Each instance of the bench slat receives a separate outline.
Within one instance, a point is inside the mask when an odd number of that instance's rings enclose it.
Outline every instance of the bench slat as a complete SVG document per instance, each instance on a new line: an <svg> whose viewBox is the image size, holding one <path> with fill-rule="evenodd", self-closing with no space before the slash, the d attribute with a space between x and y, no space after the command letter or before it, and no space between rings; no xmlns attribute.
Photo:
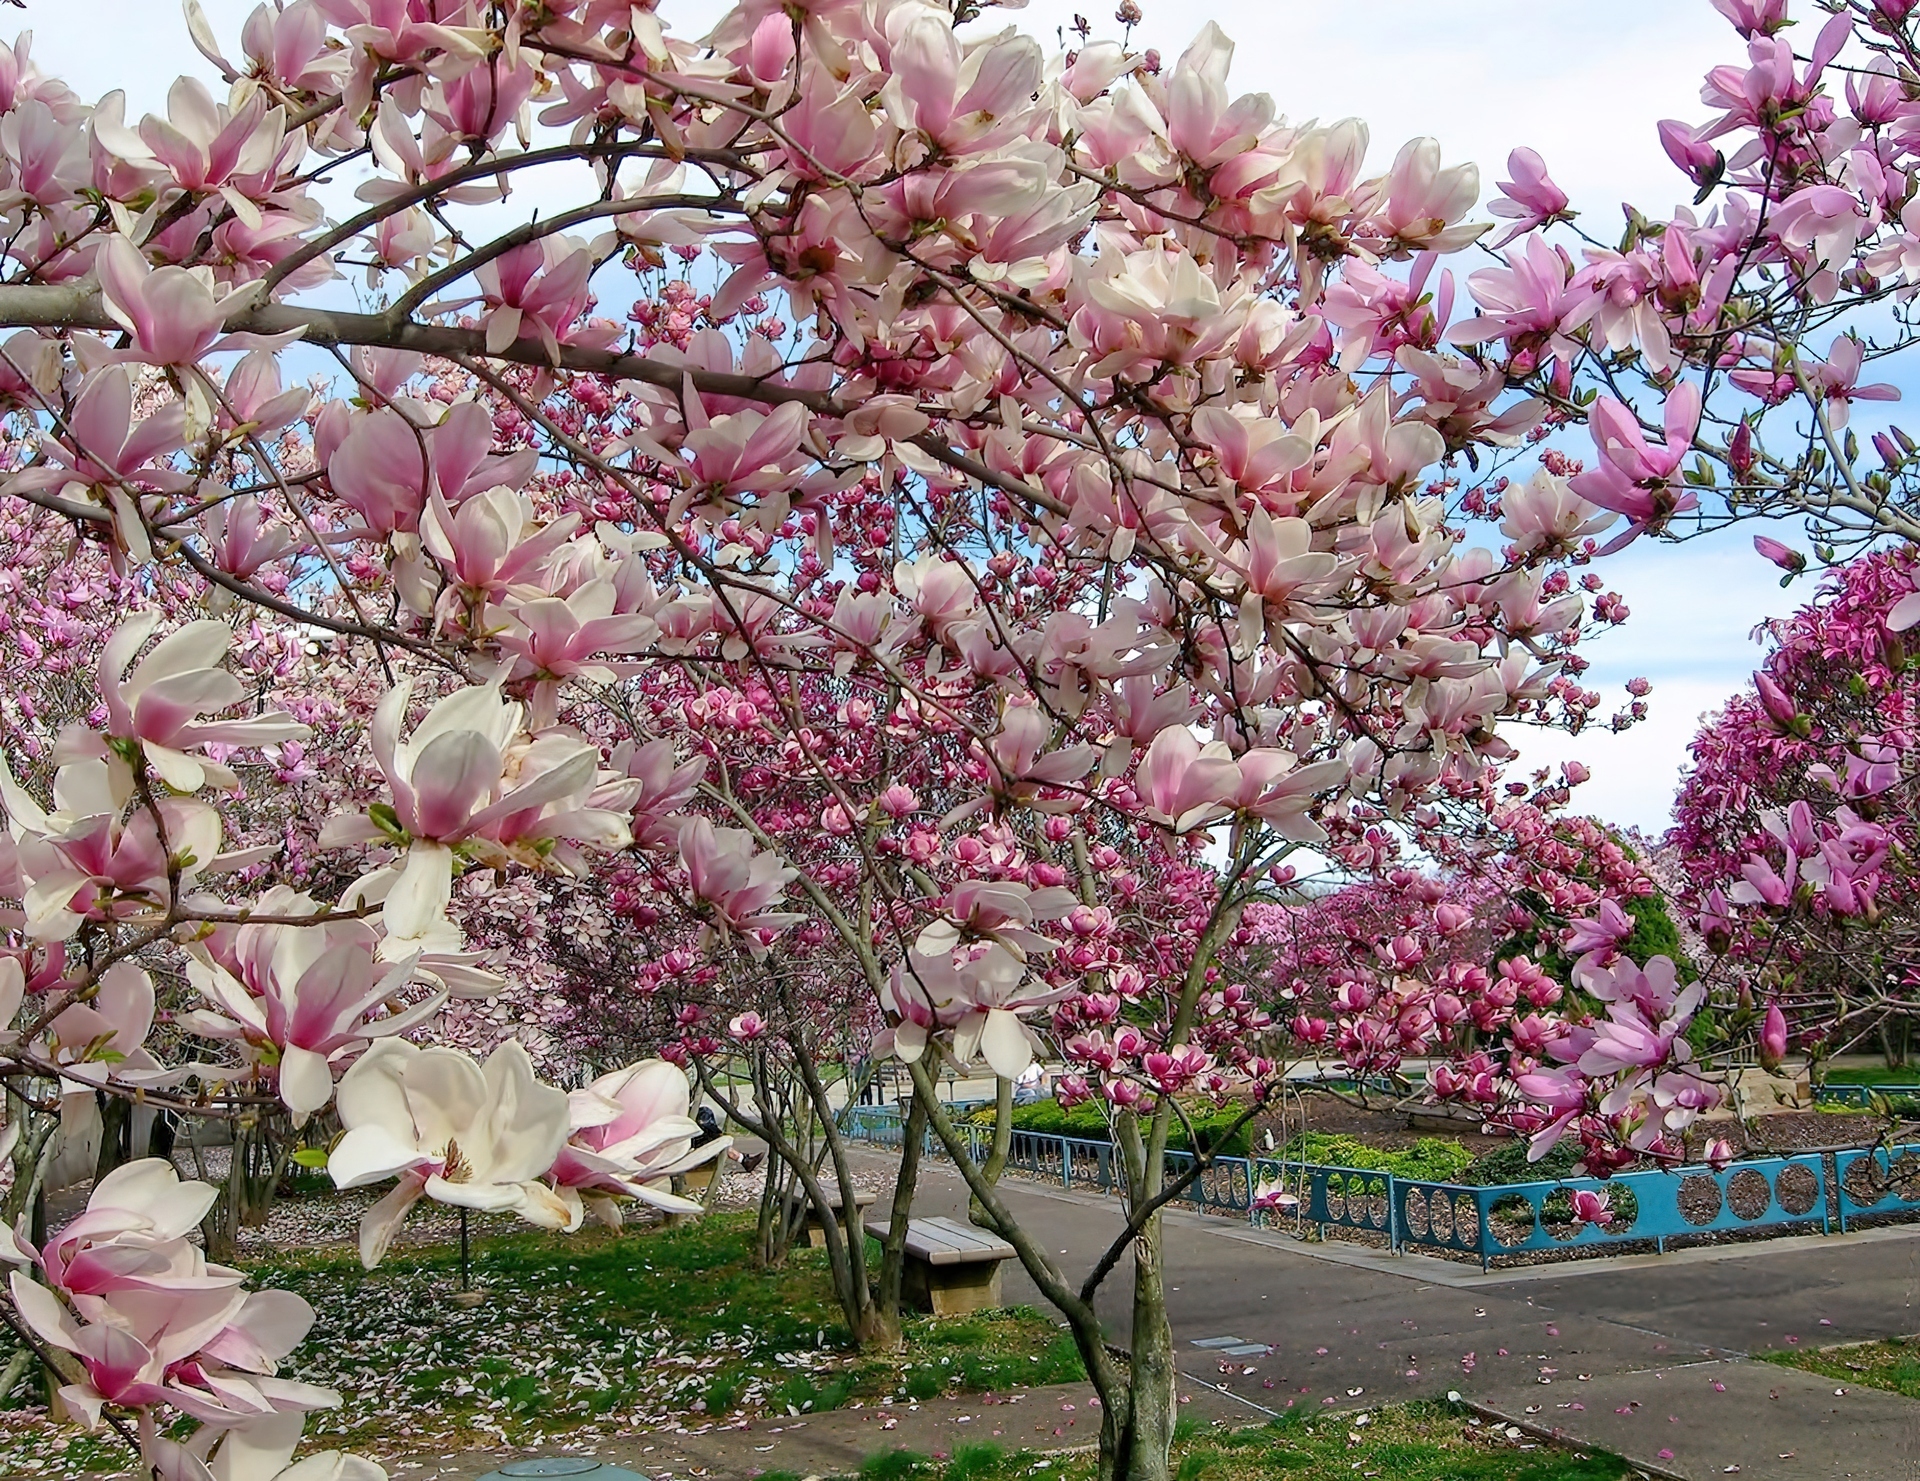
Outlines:
<svg viewBox="0 0 1920 1481"><path fill-rule="evenodd" d="M905 1249L909 1256L935 1266L987 1262L1013 1258L1015 1253L1011 1245L996 1236L948 1217L913 1218L908 1225ZM871 1219L866 1225L868 1233L884 1240L888 1232L888 1223Z"/></svg>
<svg viewBox="0 0 1920 1481"><path fill-rule="evenodd" d="M837 1185L823 1185L830 1210L837 1212L841 1209L842 1201ZM788 1193L784 1201L789 1208L809 1202L804 1189L796 1187ZM875 1202L875 1194L865 1190L857 1190L855 1201L856 1211L864 1209Z"/></svg>

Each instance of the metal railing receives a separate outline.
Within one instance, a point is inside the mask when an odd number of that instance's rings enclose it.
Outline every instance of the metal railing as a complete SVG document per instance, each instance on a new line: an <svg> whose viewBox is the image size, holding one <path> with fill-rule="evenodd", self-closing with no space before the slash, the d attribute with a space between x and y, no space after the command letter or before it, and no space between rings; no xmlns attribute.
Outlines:
<svg viewBox="0 0 1920 1481"><path fill-rule="evenodd" d="M1799 1155L1738 1162L1718 1171L1704 1165L1614 1175L1610 1180L1575 1179L1478 1186L1408 1178L1382 1171L1233 1156L1214 1157L1181 1194L1178 1203L1202 1211L1266 1220L1253 1205L1262 1187L1284 1196L1298 1218L1320 1230L1348 1229L1385 1238L1389 1250L1424 1249L1477 1256L1485 1270L1496 1258L1559 1250L1591 1252L1649 1243L1663 1254L1672 1239L1737 1231L1819 1226L1823 1233L1859 1217L1920 1211L1920 1145L1886 1150ZM1008 1168L1072 1189L1117 1193L1123 1185L1118 1150L1109 1142L1018 1130L1012 1136ZM846 1124L847 1136L897 1148L902 1142L902 1117L894 1107L862 1107ZM1613 1217L1605 1224L1574 1219L1572 1194L1583 1189L1606 1194ZM986 1156L992 1129L960 1123L975 1161ZM1169 1183L1193 1170L1193 1153L1169 1149L1165 1165ZM937 1157L943 1150L929 1132L926 1152Z"/></svg>

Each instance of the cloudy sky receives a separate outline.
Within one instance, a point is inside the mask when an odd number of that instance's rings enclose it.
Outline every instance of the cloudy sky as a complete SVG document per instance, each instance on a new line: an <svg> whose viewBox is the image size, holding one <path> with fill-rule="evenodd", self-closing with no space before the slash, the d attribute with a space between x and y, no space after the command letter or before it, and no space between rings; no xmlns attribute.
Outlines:
<svg viewBox="0 0 1920 1481"><path fill-rule="evenodd" d="M1308 0L1143 0L1147 14L1136 39L1173 59L1210 16L1238 43L1233 80L1244 89L1268 91L1290 119L1362 117L1370 124L1375 164L1384 167L1402 141L1423 134L1440 139L1448 161L1475 160L1489 191L1511 147L1530 144L1607 236L1625 199L1653 212L1676 205L1676 175L1659 148L1653 126L1661 117L1700 119L1699 80L1708 66L1739 58L1739 41L1705 0L1373 0L1356 26L1353 8ZM1603 573L1633 609L1629 624L1596 645L1589 682L1615 699L1630 676L1652 680L1651 719L1623 736L1531 737L1522 746L1526 760L1545 762L1576 754L1596 771L1584 803L1603 817L1653 830L1663 827L1687 743L1700 717L1745 681L1758 652L1749 635L1757 622L1790 609L1804 585L1787 594L1741 534L1679 551L1639 544L1604 564ZM189 44L177 9L166 0L28 0L25 10L0 9L0 18L35 30L34 58L90 99L116 86L129 92L129 115L162 106L167 82L181 71L211 72ZM1038 0L1022 12L990 13L986 24L1015 23L1049 41L1080 9L1107 35L1110 0ZM661 0L660 13L679 34L701 34L722 9L710 0ZM235 38L254 0L201 0L217 34Z"/></svg>

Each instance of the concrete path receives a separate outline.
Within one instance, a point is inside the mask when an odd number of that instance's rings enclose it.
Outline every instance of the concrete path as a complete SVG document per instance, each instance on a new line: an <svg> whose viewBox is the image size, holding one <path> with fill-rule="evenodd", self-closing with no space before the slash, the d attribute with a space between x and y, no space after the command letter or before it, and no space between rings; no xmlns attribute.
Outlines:
<svg viewBox="0 0 1920 1481"><path fill-rule="evenodd" d="M1749 1352L1920 1333L1920 1229L1914 1226L1491 1272L1428 1257L1398 1256L1342 1244L1307 1245L1221 1217L1169 1214L1169 1305L1186 1377L1233 1399L1251 1420L1293 1407L1347 1407L1454 1392L1522 1423L1609 1448L1666 1474L1694 1478L1731 1474L1774 1481L1858 1477L1881 1481L1920 1481L1920 1403L1747 1359ZM1009 1178L1003 1189L1020 1217L1071 1272L1084 1271L1121 1226L1114 1201ZM965 1187L950 1167L925 1164L915 1212L956 1215L965 1207ZM1127 1340L1128 1291L1119 1274L1099 1300L1114 1340ZM1008 1299L1043 1304L1022 1271L1008 1275Z"/></svg>

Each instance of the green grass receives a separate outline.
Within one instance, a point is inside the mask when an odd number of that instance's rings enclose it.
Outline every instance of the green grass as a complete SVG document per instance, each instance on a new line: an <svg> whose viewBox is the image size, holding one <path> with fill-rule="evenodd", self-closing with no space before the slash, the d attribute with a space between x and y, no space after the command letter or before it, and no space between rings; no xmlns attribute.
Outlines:
<svg viewBox="0 0 1920 1481"><path fill-rule="evenodd" d="M1830 1068L1825 1072L1824 1083L1835 1085L1892 1085L1906 1087L1920 1085L1920 1067L1910 1066L1890 1070L1884 1066L1860 1067Z"/></svg>
<svg viewBox="0 0 1920 1481"><path fill-rule="evenodd" d="M1788 1349L1757 1354L1762 1360L1815 1373L1838 1380L1894 1392L1910 1398L1920 1399L1920 1337L1909 1337L1807 1351Z"/></svg>
<svg viewBox="0 0 1920 1481"><path fill-rule="evenodd" d="M1466 1412L1445 1404L1411 1403L1358 1414L1288 1415L1262 1427L1234 1430L1214 1429L1184 1418L1177 1425L1172 1458L1175 1481L1351 1481L1355 1477L1400 1481L1623 1481L1629 1469L1619 1458L1584 1447L1560 1448L1524 1438L1516 1443L1492 1426L1475 1424ZM1093 1455L1002 1454L994 1445L960 1447L947 1461L904 1450L878 1453L861 1466L858 1481L1091 1481L1098 1469Z"/></svg>
<svg viewBox="0 0 1920 1481"><path fill-rule="evenodd" d="M950 1321L910 1317L899 1354L856 1353L830 1289L824 1251L796 1250L780 1271L754 1269L752 1216L713 1215L683 1228L557 1235L525 1230L475 1240L474 1278L487 1299L470 1309L444 1299L457 1283L457 1250L436 1246L395 1252L373 1273L345 1253L313 1253L249 1262L256 1283L291 1289L315 1305L316 1326L282 1371L344 1391L343 1408L314 1417L308 1431L317 1444L415 1452L444 1443L533 1443L595 1421L630 1428L748 1414L798 1415L903 1393L917 1397L1073 1381L1085 1373L1071 1341L1056 1323L1026 1308ZM408 1435L393 1432L396 1413L408 1415Z"/></svg>

